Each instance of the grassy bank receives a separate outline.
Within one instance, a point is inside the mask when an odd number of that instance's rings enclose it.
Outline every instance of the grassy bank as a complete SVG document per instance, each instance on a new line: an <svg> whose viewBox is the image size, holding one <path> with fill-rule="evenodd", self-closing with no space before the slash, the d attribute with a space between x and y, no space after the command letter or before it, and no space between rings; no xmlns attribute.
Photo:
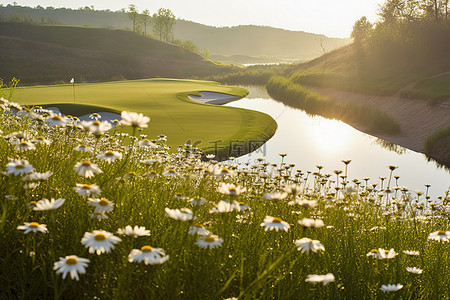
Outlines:
<svg viewBox="0 0 450 300"><path fill-rule="evenodd" d="M276 122L269 116L259 112L229 107L201 104L188 99L188 94L203 91L219 92L244 97L248 92L242 88L220 85L214 82L206 81L159 79L144 80L96 83L76 84L75 89L75 104L95 105L118 111L127 110L138 111L152 117L151 125L140 133L153 137L162 133L168 136L170 146L174 148L184 144L188 141L209 152L213 152L217 149L220 156L238 156L236 152L230 153L230 146L235 141L243 143L245 148L239 151L248 152L248 140L264 142L272 136L276 129ZM37 105L74 104L72 85L60 85L22 87L16 89L15 99L22 104ZM71 115L78 115L76 105L72 110ZM99 108L95 108L92 112L99 112Z"/></svg>
<svg viewBox="0 0 450 300"><path fill-rule="evenodd" d="M279 76L274 76L268 82L266 88L270 95L275 99L291 106L299 108L311 114L315 114L323 116L327 118L338 119L351 124L359 123L366 127L369 132L380 132L392 134L397 134L400 130L399 125L392 117L385 113L372 108L366 107L353 103L342 103L333 101L327 97L323 96L318 93L293 82L289 79Z"/></svg>
<svg viewBox="0 0 450 300"><path fill-rule="evenodd" d="M243 169L237 166L201 161L200 154L189 147L180 149L175 153L167 153L163 140L159 140L157 148L131 147L122 142L122 135L98 139L88 130L49 126L47 116L38 113L44 122L15 113L17 108L1 103L6 113L0 114L0 147L0 284L1 298L76 299L104 298L109 299L223 299L233 297L242 299L330 299L401 298L448 299L450 292L449 195L444 195L439 199L427 199L425 195L394 187L395 167L385 170L389 180L384 187L374 184L380 180L367 178L348 183L333 175L326 175L321 166L314 172L301 173L285 156L281 162L263 162ZM348 161L337 174L346 174L353 166ZM104 157L108 150L114 153L115 160L108 162ZM78 151L80 143L91 147L90 151ZM117 132L126 134L125 127L118 127ZM44 204L53 197L58 202ZM139 138L129 137L135 144Z"/></svg>

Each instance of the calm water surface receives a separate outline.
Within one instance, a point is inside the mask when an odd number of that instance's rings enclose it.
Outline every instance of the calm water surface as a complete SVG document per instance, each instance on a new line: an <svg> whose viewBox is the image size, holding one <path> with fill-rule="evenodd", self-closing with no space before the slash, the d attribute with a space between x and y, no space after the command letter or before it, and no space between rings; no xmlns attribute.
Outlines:
<svg viewBox="0 0 450 300"><path fill-rule="evenodd" d="M425 184L431 184L430 194L433 199L443 195L450 186L450 172L437 166L435 162L428 162L425 155L397 146L394 152L382 146L383 141L379 139L361 132L342 122L323 118L319 116L309 116L303 111L288 107L283 104L272 99L263 88L253 87L245 87L250 91L250 95L246 98L226 104L230 106L251 109L266 113L273 117L278 124L277 132L261 149L237 159L238 162L246 162L255 163L257 158L263 158L270 163L277 163L281 161L280 153L286 153L285 162L296 164L295 168L304 171L317 171L316 165L324 166L325 173L333 174L334 170L344 170L344 164L340 161L351 159L348 174L350 180L356 178L362 181L362 177L371 177L370 183L380 183L380 176L389 177L388 165L394 165L400 167L394 171L394 175L400 175L399 186L407 186L411 191L420 190L425 192Z"/></svg>

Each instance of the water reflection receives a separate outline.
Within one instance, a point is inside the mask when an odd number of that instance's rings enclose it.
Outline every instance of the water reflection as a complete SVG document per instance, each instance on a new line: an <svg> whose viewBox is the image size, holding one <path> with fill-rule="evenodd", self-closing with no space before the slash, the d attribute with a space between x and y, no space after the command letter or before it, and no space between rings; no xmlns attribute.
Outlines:
<svg viewBox="0 0 450 300"><path fill-rule="evenodd" d="M278 129L275 135L259 150L239 158L239 162L247 162L254 163L260 158L272 163L280 163L280 153L287 153L286 162L295 164L297 169L305 171L316 171L316 165L324 165L324 172L332 174L334 170L344 170L343 159L351 159L353 163L349 164L349 179L361 179L366 176L376 180L381 176L385 177L389 176L389 165L399 166L394 175L399 176L398 185L406 186L411 190L425 190L424 184L428 183L432 184L430 191L433 197L442 196L450 185L450 173L443 169L437 167L432 163L428 163L423 154L414 152L363 133L340 121L327 119L317 116L311 116L300 110L286 106L270 98L264 89L255 87L246 87L250 92L249 97L226 105L231 106L245 108L261 111L270 115L278 122Z"/></svg>
<svg viewBox="0 0 450 300"><path fill-rule="evenodd" d="M378 138L374 140L374 142L384 148L397 153L398 154L404 154L406 153L406 149L405 148L382 139L378 139Z"/></svg>

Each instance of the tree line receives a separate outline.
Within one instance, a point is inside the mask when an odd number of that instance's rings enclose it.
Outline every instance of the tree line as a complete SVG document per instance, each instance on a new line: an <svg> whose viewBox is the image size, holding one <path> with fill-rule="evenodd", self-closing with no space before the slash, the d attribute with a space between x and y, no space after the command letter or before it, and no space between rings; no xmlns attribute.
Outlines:
<svg viewBox="0 0 450 300"><path fill-rule="evenodd" d="M450 52L450 28L448 0L387 0L378 8L379 21L372 23L364 16L355 22L351 35L353 39L360 68L367 73L378 68L382 72L386 72L386 67L401 66L407 68L411 68L411 61L417 68L428 67L433 67L439 70L443 70L450 67L448 56Z"/></svg>
<svg viewBox="0 0 450 300"><path fill-rule="evenodd" d="M147 32L148 26L152 27L154 37L162 41L175 44L192 52L201 54L209 59L210 55L210 51L207 47L202 54L200 52L199 48L192 40L185 40L175 39L174 34L174 29L176 22L176 17L170 9L160 8L157 12L150 16L150 12L147 8L140 13L135 4L130 4L127 13L132 23L132 28L133 32L141 33L147 37Z"/></svg>

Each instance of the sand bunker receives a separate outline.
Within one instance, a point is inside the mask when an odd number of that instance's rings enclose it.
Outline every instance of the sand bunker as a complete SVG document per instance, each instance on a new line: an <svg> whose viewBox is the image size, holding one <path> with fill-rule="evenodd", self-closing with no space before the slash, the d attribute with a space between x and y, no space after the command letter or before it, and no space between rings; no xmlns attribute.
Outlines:
<svg viewBox="0 0 450 300"><path fill-rule="evenodd" d="M243 98L238 96L222 93L211 92L207 92L203 91L205 92L200 92L201 96L191 95L187 96L192 100L198 102L210 104L221 105Z"/></svg>

